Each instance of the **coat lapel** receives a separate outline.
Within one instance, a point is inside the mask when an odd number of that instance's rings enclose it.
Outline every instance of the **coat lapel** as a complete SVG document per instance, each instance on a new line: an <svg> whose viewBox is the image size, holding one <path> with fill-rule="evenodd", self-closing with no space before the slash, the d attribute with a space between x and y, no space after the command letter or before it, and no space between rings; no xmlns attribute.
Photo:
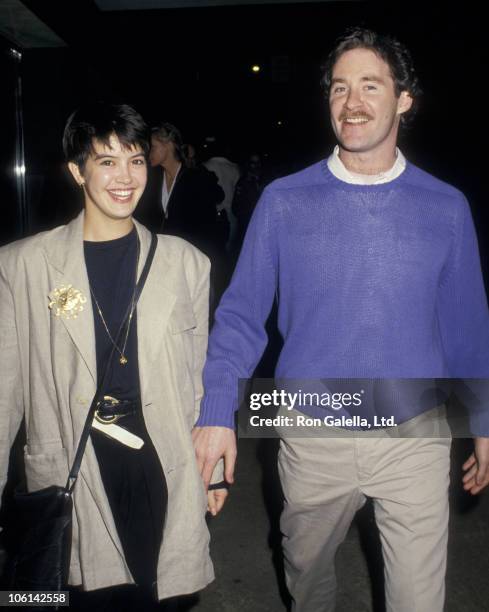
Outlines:
<svg viewBox="0 0 489 612"><path fill-rule="evenodd" d="M61 228L55 239L46 245L48 260L55 270L53 286L47 297L55 312L60 299L56 292L69 286L79 291L84 302L76 318L67 315L68 311L62 309L58 315L84 360L94 380L97 380L94 324L91 297L83 250L83 224L84 216L82 212L75 220ZM149 381L147 377L160 344L164 337L170 316L176 301L176 295L168 287L168 279L171 265L159 243L153 263L137 307L138 319L138 354L142 391L147 390ZM141 273L149 251L151 234L143 225L134 220L140 241L141 253L138 270L138 279Z"/></svg>
<svg viewBox="0 0 489 612"><path fill-rule="evenodd" d="M48 295L50 306L56 315L60 318L91 374L95 382L97 378L94 324L91 297L83 250L83 229L84 213L81 213L75 220L60 229L59 233L55 235L55 239L46 245L48 260L55 270L55 283ZM70 308L70 304L66 302L66 290L71 286L74 295L75 309Z"/></svg>

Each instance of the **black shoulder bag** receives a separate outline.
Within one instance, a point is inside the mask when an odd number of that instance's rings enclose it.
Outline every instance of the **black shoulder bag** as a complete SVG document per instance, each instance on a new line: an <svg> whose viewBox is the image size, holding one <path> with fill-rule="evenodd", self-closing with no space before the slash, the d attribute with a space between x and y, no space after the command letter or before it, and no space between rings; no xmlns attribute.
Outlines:
<svg viewBox="0 0 489 612"><path fill-rule="evenodd" d="M16 492L14 496L15 506L23 527L23 531L18 551L13 561L12 578L12 588L17 590L34 591L60 591L67 586L71 553L72 529L72 495L85 449L97 404L103 393L103 389L115 348L114 346L104 368L104 371L87 415L74 460L65 487L54 485L31 493ZM138 301L151 266L157 243L157 237L153 233L149 252L142 273L135 290L134 305ZM128 323L131 304L129 304L116 338L116 345Z"/></svg>

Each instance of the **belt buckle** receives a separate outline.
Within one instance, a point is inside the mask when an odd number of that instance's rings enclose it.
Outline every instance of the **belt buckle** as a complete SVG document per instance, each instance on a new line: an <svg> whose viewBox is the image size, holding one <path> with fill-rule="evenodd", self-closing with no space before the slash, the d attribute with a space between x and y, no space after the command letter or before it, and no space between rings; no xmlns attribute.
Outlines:
<svg viewBox="0 0 489 612"><path fill-rule="evenodd" d="M94 417L97 421L104 425L113 424L117 422L121 417L121 415L113 415L108 417L104 417L100 415L98 410L95 410ZM115 398L111 396L106 395L103 397L103 401L111 402L109 403L113 406L117 406L120 402ZM97 406L101 404L101 400L97 404Z"/></svg>

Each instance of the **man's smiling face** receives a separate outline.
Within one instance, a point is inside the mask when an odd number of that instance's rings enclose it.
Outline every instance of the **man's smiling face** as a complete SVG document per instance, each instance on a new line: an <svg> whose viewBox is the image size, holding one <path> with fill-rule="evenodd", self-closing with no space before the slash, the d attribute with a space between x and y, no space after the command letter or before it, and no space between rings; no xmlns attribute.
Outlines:
<svg viewBox="0 0 489 612"><path fill-rule="evenodd" d="M373 153L382 158L395 150L401 114L411 108L412 100L407 91L401 92L400 96L396 96L395 85L388 64L373 51L363 48L355 48L342 53L333 67L329 99L329 104L332 127L341 148L351 153Z"/></svg>

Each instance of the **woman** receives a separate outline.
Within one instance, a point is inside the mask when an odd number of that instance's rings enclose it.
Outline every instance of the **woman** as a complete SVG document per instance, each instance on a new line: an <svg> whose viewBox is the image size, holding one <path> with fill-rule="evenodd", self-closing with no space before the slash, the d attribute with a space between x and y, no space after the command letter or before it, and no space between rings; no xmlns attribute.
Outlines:
<svg viewBox="0 0 489 612"><path fill-rule="evenodd" d="M146 183L149 132L141 116L128 105L97 104L78 109L67 122L63 144L70 171L83 194L84 211L68 224L0 248L0 430L6 434L0 449L0 495L8 469L8 441L11 445L24 415L26 424L25 470L29 492L66 482L95 390L108 361L110 367L103 387L104 401L99 403L73 495L73 533L69 582L72 588L70 605L75 610L131 612L158 609L158 601L201 589L213 579L205 517L206 506L216 515L227 493L219 487L205 495L189 435L199 411L202 367L205 357L208 323L208 259L188 243L168 236L159 236L153 262L137 306L135 288L148 254L152 234L132 217ZM117 332L127 309L132 313L124 334L118 337Z"/></svg>
<svg viewBox="0 0 489 612"><path fill-rule="evenodd" d="M162 123L152 129L151 142L150 163L154 170L150 174L146 191L142 199L137 217L153 231L179 236L189 241L209 255L213 255L218 247L217 206L224 198L224 193L218 183L216 176L201 166L190 168L186 166L183 140L178 129L169 123Z"/></svg>

